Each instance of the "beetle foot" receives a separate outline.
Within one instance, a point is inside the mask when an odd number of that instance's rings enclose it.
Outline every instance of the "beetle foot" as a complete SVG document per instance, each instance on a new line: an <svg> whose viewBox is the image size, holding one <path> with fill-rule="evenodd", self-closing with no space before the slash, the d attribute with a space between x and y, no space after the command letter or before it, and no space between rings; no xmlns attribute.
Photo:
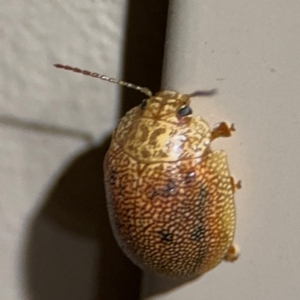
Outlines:
<svg viewBox="0 0 300 300"><path fill-rule="evenodd" d="M238 180L237 183L233 177L230 177L231 181L231 183L233 190L234 193L238 190L242 188L242 184L241 180Z"/></svg>
<svg viewBox="0 0 300 300"><path fill-rule="evenodd" d="M228 250L224 257L224 260L229 262L233 262L237 260L238 259L240 255L238 249L239 248L235 245L231 245Z"/></svg>
<svg viewBox="0 0 300 300"><path fill-rule="evenodd" d="M230 137L235 130L236 130L233 123L229 127L229 124L225 122L221 122L221 123L216 124L213 129L211 133L211 141L217 139L215 138L224 137Z"/></svg>

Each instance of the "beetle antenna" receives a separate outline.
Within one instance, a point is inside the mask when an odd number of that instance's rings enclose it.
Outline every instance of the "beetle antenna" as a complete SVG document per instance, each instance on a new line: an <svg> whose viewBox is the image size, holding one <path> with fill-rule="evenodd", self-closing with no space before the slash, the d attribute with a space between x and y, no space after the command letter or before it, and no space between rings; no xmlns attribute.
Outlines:
<svg viewBox="0 0 300 300"><path fill-rule="evenodd" d="M67 66L69 65L54 64L55 67L71 71L96 78L114 83L130 88L137 90L145 94L149 97L153 96L152 95L152 92L148 88L135 85L134 84L108 77L108 76L92 72L85 70L80 69L75 67Z"/></svg>
<svg viewBox="0 0 300 300"><path fill-rule="evenodd" d="M209 90L202 90L196 91L188 95L190 97L206 96L212 96L216 94L217 93L217 89L213 89Z"/></svg>

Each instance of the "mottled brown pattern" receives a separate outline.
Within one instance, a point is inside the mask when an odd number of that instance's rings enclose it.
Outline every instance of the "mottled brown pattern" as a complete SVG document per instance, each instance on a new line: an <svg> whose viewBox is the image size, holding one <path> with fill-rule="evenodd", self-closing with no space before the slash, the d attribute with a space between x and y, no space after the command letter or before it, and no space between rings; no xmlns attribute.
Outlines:
<svg viewBox="0 0 300 300"><path fill-rule="evenodd" d="M184 105L189 102L186 98L182 99L180 94L174 94L174 98L170 99L169 93L163 92L163 93L148 99L146 109L142 110L141 107L136 107L129 111L121 121L114 135L114 139L123 149L126 153L140 161L145 163L159 161L176 161L180 159L187 159L202 155L207 147L205 143L209 143L211 135L210 129L207 123L200 117L192 118L191 116L185 117L178 117L177 111ZM147 155L149 150L152 156Z"/></svg>
<svg viewBox="0 0 300 300"><path fill-rule="evenodd" d="M173 276L200 275L217 265L225 256L233 241L235 226L235 210L233 196L234 191L225 153L221 151L211 151L209 147L210 130L205 122L200 118L185 117L179 118L177 113L183 104L189 103L187 99L171 92L165 92L149 99L145 111L137 106L124 117L116 131L104 163L107 197L111 223L117 241L126 254L140 267L154 270L158 273ZM178 135L187 139L179 143L177 148L172 144ZM150 131L144 130L142 126L146 126ZM156 143L152 148L149 142ZM159 150L154 148L160 144Z"/></svg>

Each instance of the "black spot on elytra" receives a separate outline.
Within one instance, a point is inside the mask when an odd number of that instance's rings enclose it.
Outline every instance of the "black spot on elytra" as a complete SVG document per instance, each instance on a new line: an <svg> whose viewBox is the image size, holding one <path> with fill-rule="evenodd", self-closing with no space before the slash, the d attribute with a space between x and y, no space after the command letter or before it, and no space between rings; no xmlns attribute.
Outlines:
<svg viewBox="0 0 300 300"><path fill-rule="evenodd" d="M173 240L173 234L171 233L166 230L162 230L158 232L159 235L161 239L161 241L166 242L172 242Z"/></svg>
<svg viewBox="0 0 300 300"><path fill-rule="evenodd" d="M203 236L204 238L205 232L205 227L203 226L199 226L191 235L191 239L197 241L198 243Z"/></svg>
<svg viewBox="0 0 300 300"><path fill-rule="evenodd" d="M160 194L155 190L157 189L154 188L151 193L150 198L152 200L157 196Z"/></svg>
<svg viewBox="0 0 300 300"><path fill-rule="evenodd" d="M207 187L206 187L202 185L200 188L198 196L199 198L199 204L200 206L204 205L207 200L208 202L209 197L209 193Z"/></svg>
<svg viewBox="0 0 300 300"><path fill-rule="evenodd" d="M166 185L156 186L151 189L151 192L149 192L149 197L152 201L155 197L159 196L163 198L167 198L171 196L173 196L177 194L178 189L174 181L169 181Z"/></svg>
<svg viewBox="0 0 300 300"><path fill-rule="evenodd" d="M184 183L186 184L190 184L194 182L195 182L196 177L196 173L194 171L190 171L192 172L187 173L184 179Z"/></svg>
<svg viewBox="0 0 300 300"><path fill-rule="evenodd" d="M170 180L164 188L163 188L162 192L162 196L164 197L168 197L176 194L177 192L177 188L175 182L171 181Z"/></svg>
<svg viewBox="0 0 300 300"><path fill-rule="evenodd" d="M117 177L117 171L115 169L111 169L110 171L110 175L109 177L110 183L111 185L115 185Z"/></svg>
<svg viewBox="0 0 300 300"><path fill-rule="evenodd" d="M117 230L121 229L122 225L117 217L115 215L114 219L114 223L115 227Z"/></svg>

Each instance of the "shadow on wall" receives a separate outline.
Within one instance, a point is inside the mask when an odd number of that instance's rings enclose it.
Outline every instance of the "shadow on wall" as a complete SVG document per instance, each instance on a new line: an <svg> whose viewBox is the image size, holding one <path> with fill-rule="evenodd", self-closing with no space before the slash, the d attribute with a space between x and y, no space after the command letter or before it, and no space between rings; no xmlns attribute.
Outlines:
<svg viewBox="0 0 300 300"><path fill-rule="evenodd" d="M126 258L116 244L110 229L106 208L103 178L103 159L109 143L107 138L102 144L83 153L73 160L69 165L60 175L44 200L40 209L32 219L27 241L25 257L25 278L28 295L26 299L35 300L49 300L70 299L74 300L95 299L108 300L128 299L132 300L139 299L139 291L141 280L141 271ZM128 20L126 32L123 74L123 79L138 84L148 86L155 91L159 90L161 75L168 1L161 1L131 0L129 4ZM122 92L121 111L122 116L128 110L142 101L140 93L127 89ZM93 256L91 249L96 249Z"/></svg>
<svg viewBox="0 0 300 300"><path fill-rule="evenodd" d="M52 188L42 207L33 220L29 236L27 252L27 267L28 289L31 300L68 299L122 299L126 293L130 299L138 299L138 288L140 281L140 270L133 265L122 253L111 234L106 208L102 166L103 159L109 143L105 142L101 146L90 150L76 158L64 172ZM126 292L122 291L118 286L127 286ZM95 298L95 289L99 296ZM91 249L95 249L94 255Z"/></svg>

